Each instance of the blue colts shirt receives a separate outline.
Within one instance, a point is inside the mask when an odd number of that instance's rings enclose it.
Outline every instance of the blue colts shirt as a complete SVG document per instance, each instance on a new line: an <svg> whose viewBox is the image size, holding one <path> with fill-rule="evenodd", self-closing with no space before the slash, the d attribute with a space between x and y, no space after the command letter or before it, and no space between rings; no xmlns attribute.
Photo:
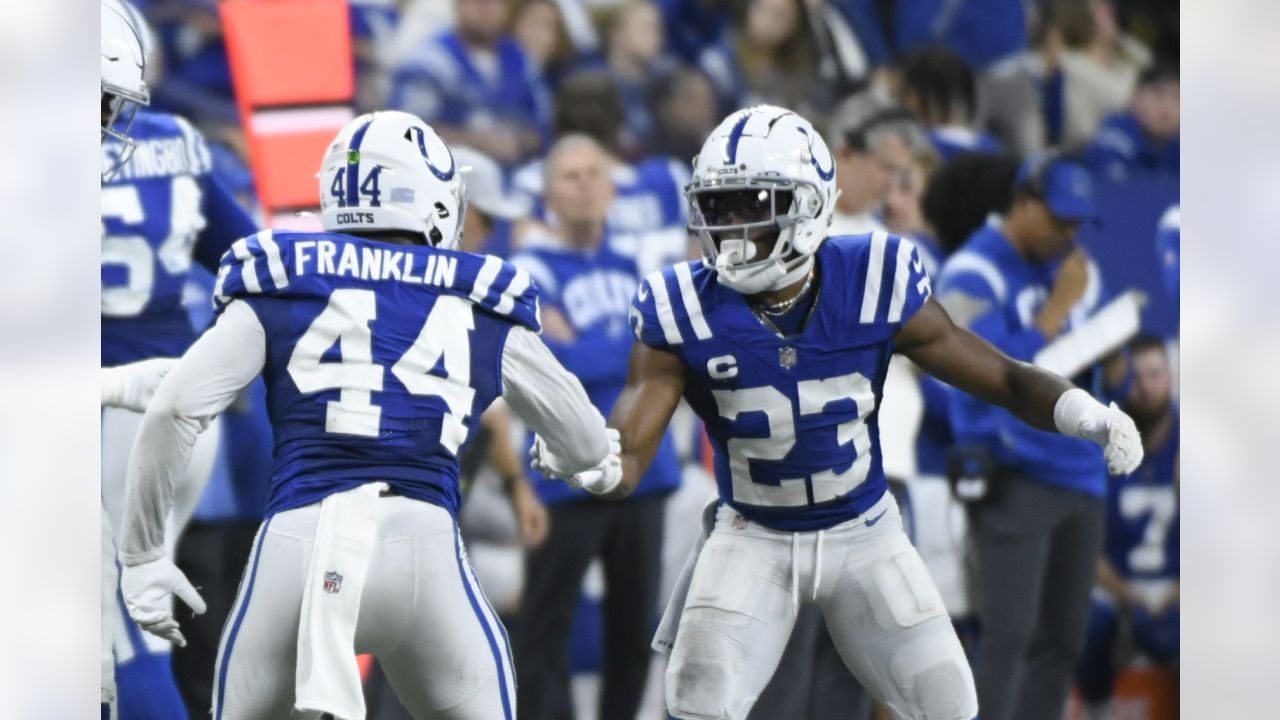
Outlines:
<svg viewBox="0 0 1280 720"><path fill-rule="evenodd" d="M647 276L636 294L631 315L634 334L646 345L678 355L687 367L685 398L704 422L714 453L715 476L721 499L752 520L783 531L821 530L857 517L877 502L886 490L876 414L896 332L920 310L932 291L918 251L908 241L883 233L828 238L819 249L816 260L821 279L808 321L798 334L784 336L761 322L742 294L718 283L716 273L699 262L685 262Z"/></svg>
<svg viewBox="0 0 1280 720"><path fill-rule="evenodd" d="M425 247L384 243L340 234L266 231L235 244L223 260L213 294L216 312L237 298L247 303L262 324L267 342L264 376L275 447L269 514L312 503L367 482L384 481L402 495L437 504L454 513L459 503L458 458L472 436L483 411L502 391L502 356L507 333L518 324L539 331L537 296L527 274L496 258Z"/></svg>

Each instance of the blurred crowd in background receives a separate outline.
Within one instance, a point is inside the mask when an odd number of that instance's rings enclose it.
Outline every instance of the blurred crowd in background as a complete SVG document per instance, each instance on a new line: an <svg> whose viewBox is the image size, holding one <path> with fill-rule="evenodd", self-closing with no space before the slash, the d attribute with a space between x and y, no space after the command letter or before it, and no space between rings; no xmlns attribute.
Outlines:
<svg viewBox="0 0 1280 720"><path fill-rule="evenodd" d="M1113 295L1132 288L1143 293L1142 335L1125 354L1130 369L1117 395L1146 432L1172 422L1176 458L1179 125L1178 4L1156 0L354 0L349 4L359 112L398 108L421 116L454 147L470 193L466 248L501 255L528 270L542 291L545 338L606 412L626 374L628 302L640 276L700 252L687 233L683 187L706 134L730 111L760 103L783 105L814 122L835 154L840 195L832 234L891 230L927 250L931 276L944 276L947 259L1012 207L1027 184L1026 159L1071 157L1090 175L1097 218L1078 228L1078 243ZM527 474L526 435L498 411L462 463L469 493L460 518L481 583L510 628L520 682L520 718L663 718L660 661L647 651L652 626L699 526L698 514L714 487L705 470L708 452L695 419L683 413L641 494L613 508ZM193 718L208 712L216 644L263 509L271 471L270 432L259 382L226 413L215 475L179 547L179 563L209 601L210 613L191 622L190 646L173 655L178 682ZM887 385L880 431L886 463L916 540L965 642L980 656L985 632L964 506L953 497L947 396L908 374ZM1111 540L1148 505L1110 496L1106 548L1086 636L1066 641L1083 712L1104 718L1118 676L1128 667L1177 668L1176 563L1129 563ZM251 210L257 205L216 0L133 0L152 27L151 109L185 116L209 139L214 174ZM814 681L771 685L753 717L872 717L866 694L841 686L839 658L812 640L783 662ZM368 682L370 718L404 718L374 667ZM196 328L209 322L210 278L198 274L187 292ZM1177 540L1177 511L1159 506L1159 544ZM1155 578L1175 587L1152 601L1143 583ZM1011 642L1049 643L1033 625ZM599 271L586 283L574 261ZM1150 545L1154 531L1142 526L1137 543Z"/></svg>

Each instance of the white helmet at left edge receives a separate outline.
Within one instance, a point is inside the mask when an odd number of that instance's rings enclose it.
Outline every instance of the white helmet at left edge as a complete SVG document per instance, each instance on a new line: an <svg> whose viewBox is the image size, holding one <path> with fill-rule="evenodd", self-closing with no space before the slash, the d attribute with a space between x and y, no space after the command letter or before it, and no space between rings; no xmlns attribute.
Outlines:
<svg viewBox="0 0 1280 720"><path fill-rule="evenodd" d="M323 228L335 232L372 232L396 230L423 235L426 244L445 249L457 249L460 244L466 207L465 190L461 174L449 148L433 129L413 114L397 111L381 111L357 117L345 126L328 149L319 176Z"/></svg>
<svg viewBox="0 0 1280 720"><path fill-rule="evenodd" d="M129 136L129 131L138 108L149 104L149 93L144 77L146 61L143 37L144 29L135 26L131 19L137 13L116 0L101 0L101 41L100 46L101 86L101 130L103 142L110 138L122 144L121 150L103 174L105 180L127 161L134 148L134 142Z"/></svg>

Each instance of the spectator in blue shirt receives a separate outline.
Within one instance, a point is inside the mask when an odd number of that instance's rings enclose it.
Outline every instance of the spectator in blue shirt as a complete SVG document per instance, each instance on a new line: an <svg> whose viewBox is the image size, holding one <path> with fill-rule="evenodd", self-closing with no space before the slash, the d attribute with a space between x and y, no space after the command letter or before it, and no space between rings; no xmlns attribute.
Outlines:
<svg viewBox="0 0 1280 720"><path fill-rule="evenodd" d="M978 564L976 575L982 630L975 666L975 678L984 720L1058 717L1061 713L1074 667L1080 656L1104 525L1107 466L1098 446L1020 425L1009 413L952 390L947 404L957 442L990 464L986 497L974 503L970 517ZM1013 204L1007 215L977 232L944 264L936 295L954 319L1017 360L1031 362L1047 344L1097 311L1102 297L1100 273L1075 242L1078 226L1095 215L1091 177L1079 163L1067 158L1051 155L1032 158L1018 172ZM1110 362L1104 383L1100 367L1085 371L1084 387L1115 387L1123 383L1127 366L1120 361L1118 375Z"/></svg>
<svg viewBox="0 0 1280 720"><path fill-rule="evenodd" d="M1180 301L1180 206L1176 204L1167 209L1160 219L1157 230L1157 253L1168 292L1173 300L1176 312Z"/></svg>
<svg viewBox="0 0 1280 720"><path fill-rule="evenodd" d="M603 605L604 664L599 718L635 718L650 666L649 643L657 614L666 498L680 482L680 468L670 433L635 493L622 502L606 502L531 471L535 487L551 513L550 532L545 542L529 554L522 611L513 645L518 676L518 703L521 720L545 720L574 717L569 696L568 648L571 624L584 574L594 558L602 561L606 587ZM593 403L603 413L609 412L624 387L632 341L628 320L631 301L639 282L634 262L609 250L606 221L613 193L607 154L594 140L580 134L561 138L547 155L544 200L559 222L540 246L513 256L512 262L529 272L540 293L544 341L560 361L579 378Z"/></svg>
<svg viewBox="0 0 1280 720"><path fill-rule="evenodd" d="M1128 111L1109 117L1083 155L1091 169L1104 174L1113 181L1121 183L1136 175L1151 174L1178 174L1180 167L1180 86L1178 69L1170 65L1155 65L1141 74Z"/></svg>
<svg viewBox="0 0 1280 720"><path fill-rule="evenodd" d="M508 167L535 153L549 136L549 93L539 77L538 71L519 44L508 33L509 0L456 0L456 26L425 41L398 66L393 83L391 107L416 114L434 127L447 142L473 146Z"/></svg>
<svg viewBox="0 0 1280 720"><path fill-rule="evenodd" d="M988 134L975 129L977 109L977 84L975 75L963 56L940 45L933 45L915 51L900 60L896 69L898 101L911 111L925 128L940 157L945 161L960 152L970 151L996 153L1002 151L999 143Z"/></svg>

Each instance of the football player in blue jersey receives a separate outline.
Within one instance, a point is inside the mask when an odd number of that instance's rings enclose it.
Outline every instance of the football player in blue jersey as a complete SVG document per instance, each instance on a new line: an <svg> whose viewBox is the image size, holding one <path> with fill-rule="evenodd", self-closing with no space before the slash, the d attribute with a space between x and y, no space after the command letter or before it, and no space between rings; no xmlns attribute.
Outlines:
<svg viewBox="0 0 1280 720"><path fill-rule="evenodd" d="M1144 335L1129 343L1135 378L1126 406L1141 431L1146 458L1132 475L1109 484L1106 500L1106 535L1098 572L1099 593L1093 599L1085 645L1077 671L1080 693L1093 716L1110 717L1105 709L1112 695L1115 676L1115 649L1120 636L1126 633L1133 646L1159 665L1176 667L1180 648L1179 618L1180 574L1178 483L1179 413L1172 397L1173 378L1165 342Z"/></svg>
<svg viewBox="0 0 1280 720"><path fill-rule="evenodd" d="M121 559L123 596L133 618L151 632L181 643L171 595L199 611L204 603L164 552L165 523L198 433L260 373L266 382L275 458L267 511L218 652L213 703L214 720L285 718L293 711L346 719L365 716L355 652L375 654L402 702L416 718L513 720L516 712L510 648L504 629L476 582L455 523L460 494L458 459L488 405L498 396L577 471L598 465L615 446L583 389L540 341L537 294L527 274L496 258L457 252L466 207L462 178L449 149L430 127L406 112L379 112L352 120L328 148L320 171L323 233L264 232L236 242L223 259L214 292L216 322L187 352L162 383L145 416L133 451Z"/></svg>
<svg viewBox="0 0 1280 720"><path fill-rule="evenodd" d="M654 645L671 651L666 676L667 712L681 719L743 718L774 671L802 602L818 603L845 664L895 718L967 720L979 712L972 674L937 590L905 533L884 477L876 415L889 356L899 351L931 375L1012 411L1037 427L1092 439L1104 448L1112 473L1127 474L1141 461L1142 448L1132 420L1118 409L1103 406L1062 378L1004 356L986 342L954 325L935 300L919 254L907 241L882 233L826 238L835 198L833 156L808 121L780 107L760 106L733 113L710 135L694 165L694 181L687 187L693 229L702 239L704 258L648 275L637 292L631 315L636 342L626 386L609 423L621 433L621 454L571 480L606 498L626 496L645 471L682 395L704 421L714 450L719 501L705 518L710 527L667 611ZM538 469L562 476L561 460L540 440L533 447Z"/></svg>
<svg viewBox="0 0 1280 720"><path fill-rule="evenodd" d="M104 46L102 167L102 366L112 369L150 359L179 357L197 336L181 303L183 287L193 260L216 272L219 259L233 241L256 232L256 224L211 173L210 154L199 132L180 116L137 109L147 101L144 70L154 43L140 13L126 1L112 0L103 7L138 47L137 60L130 69L142 84L131 89L112 79L119 63L110 63ZM172 674L169 643L141 632L117 606L111 621L119 713L122 720L185 718L186 712ZM142 417L140 406L132 409L108 408L102 412L102 497L106 515L118 542L129 450ZM175 505L170 545L189 519L212 470L218 446L217 426L202 438Z"/></svg>

